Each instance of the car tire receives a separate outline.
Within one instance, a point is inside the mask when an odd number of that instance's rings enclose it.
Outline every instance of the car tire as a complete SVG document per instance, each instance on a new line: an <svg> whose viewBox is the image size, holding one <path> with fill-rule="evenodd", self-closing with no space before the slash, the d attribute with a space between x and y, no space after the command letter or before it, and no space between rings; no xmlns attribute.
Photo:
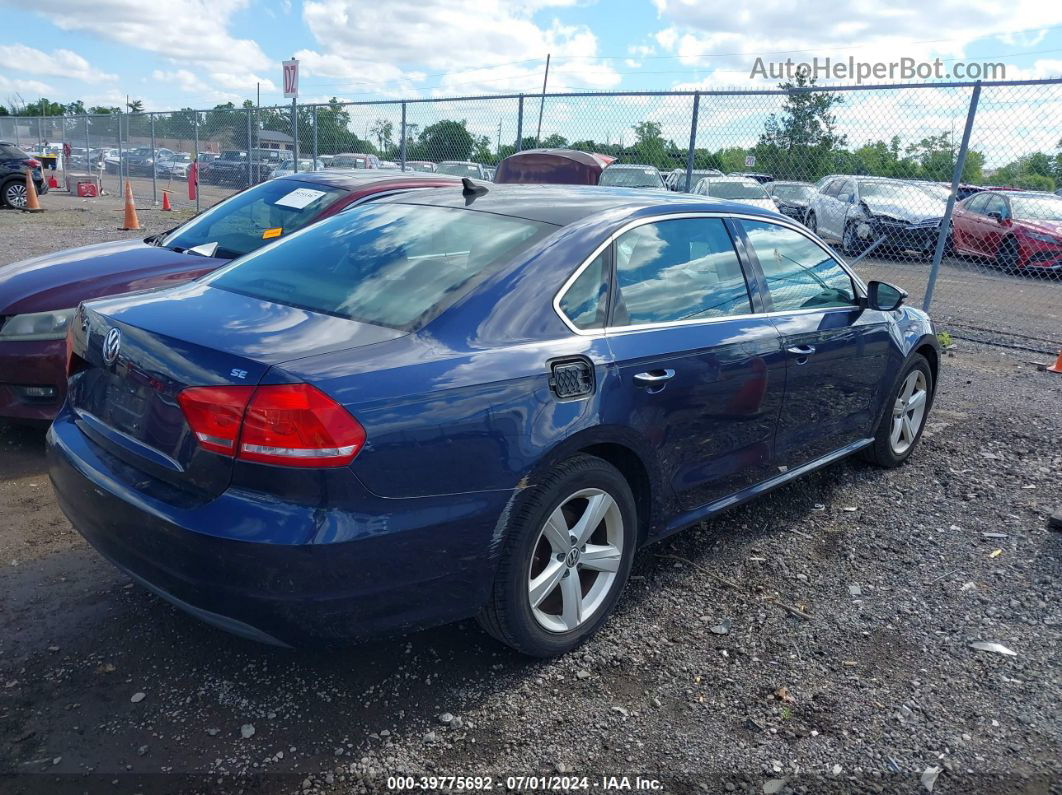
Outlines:
<svg viewBox="0 0 1062 795"><path fill-rule="evenodd" d="M856 230L857 222L851 222L846 225L842 236L841 247L842 252L847 256L857 256L865 250L866 246L864 242L858 238Z"/></svg>
<svg viewBox="0 0 1062 795"><path fill-rule="evenodd" d="M26 191L24 178L20 178L16 177L5 182L0 187L0 206L3 206L14 209L20 209L26 206Z"/></svg>
<svg viewBox="0 0 1062 795"><path fill-rule="evenodd" d="M927 359L920 354L915 354L908 362L891 393L891 397L883 411L871 445L865 448L862 453L865 460L885 468L898 467L909 458L921 437L933 403L935 388L932 370ZM921 392L920 411L912 407L912 403Z"/></svg>
<svg viewBox="0 0 1062 795"><path fill-rule="evenodd" d="M805 225L809 231L810 231L814 234L818 234L817 231L817 222L815 214L812 210L807 215Z"/></svg>
<svg viewBox="0 0 1062 795"><path fill-rule="evenodd" d="M629 483L615 467L598 457L580 454L557 464L535 485L520 493L504 531L504 546L488 601L478 617L479 624L492 636L522 653L534 657L554 657L574 649L602 625L616 603L629 574L637 541L637 511ZM588 524L601 517L593 528Z"/></svg>
<svg viewBox="0 0 1062 795"><path fill-rule="evenodd" d="M1020 254L1017 242L1013 237L1007 237L1002 240L996 253L995 263L997 268L1006 273L1012 273L1018 270L1018 266Z"/></svg>

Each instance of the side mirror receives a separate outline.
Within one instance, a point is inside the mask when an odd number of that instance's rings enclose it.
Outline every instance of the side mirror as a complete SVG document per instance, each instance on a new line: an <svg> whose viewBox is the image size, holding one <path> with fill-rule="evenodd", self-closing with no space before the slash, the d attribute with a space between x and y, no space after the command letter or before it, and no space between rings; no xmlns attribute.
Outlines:
<svg viewBox="0 0 1062 795"><path fill-rule="evenodd" d="M840 202L846 204L850 202L851 198L850 194L846 193L840 193L837 197Z"/></svg>
<svg viewBox="0 0 1062 795"><path fill-rule="evenodd" d="M893 311L901 307L909 295L903 290L886 282L872 281L868 285L867 305L871 309L882 311Z"/></svg>

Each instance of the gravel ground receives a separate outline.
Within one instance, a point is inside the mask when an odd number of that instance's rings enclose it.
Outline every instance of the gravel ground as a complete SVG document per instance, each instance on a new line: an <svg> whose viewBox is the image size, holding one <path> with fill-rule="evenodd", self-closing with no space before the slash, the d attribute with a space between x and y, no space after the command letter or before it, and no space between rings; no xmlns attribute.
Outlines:
<svg viewBox="0 0 1062 795"><path fill-rule="evenodd" d="M506 789L506 776L588 776L588 790L604 790L609 775L655 779L671 792L926 792L968 793L1057 792L1062 780L1059 583L1062 534L1048 529L1049 516L1062 510L1057 480L1062 469L1062 378L1035 370L1026 353L961 341L944 363L938 396L922 445L906 466L887 472L850 460L640 552L628 590L607 627L576 652L556 661L528 661L496 645L471 622L339 651L289 651L257 646L201 625L134 585L89 549L59 513L45 473L41 430L0 425L0 792L377 792L393 773L492 776L495 789ZM90 212L62 227L62 246L114 237ZM0 213L0 263L45 248L35 235L15 242L3 231L15 214ZM995 641L1016 653L1012 656L970 647L974 641ZM34 223L69 215L44 213Z"/></svg>

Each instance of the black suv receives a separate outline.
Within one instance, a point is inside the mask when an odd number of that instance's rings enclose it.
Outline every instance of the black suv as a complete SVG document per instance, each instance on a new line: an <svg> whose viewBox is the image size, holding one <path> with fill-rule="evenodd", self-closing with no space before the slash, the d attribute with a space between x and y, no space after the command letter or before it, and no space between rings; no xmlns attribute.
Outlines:
<svg viewBox="0 0 1062 795"><path fill-rule="evenodd" d="M32 158L12 143L0 140L0 207L5 206L20 209L26 206L27 198L25 179L25 170L28 166L33 169L33 180L38 194L42 195L47 192L48 187L43 175L40 162Z"/></svg>

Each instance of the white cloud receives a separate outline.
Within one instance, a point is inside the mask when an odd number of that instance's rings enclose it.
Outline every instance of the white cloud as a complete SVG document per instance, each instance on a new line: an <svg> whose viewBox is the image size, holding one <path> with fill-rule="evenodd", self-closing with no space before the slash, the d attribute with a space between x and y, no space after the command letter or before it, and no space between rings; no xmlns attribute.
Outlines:
<svg viewBox="0 0 1062 795"><path fill-rule="evenodd" d="M37 96L53 96L58 93L56 88L50 85L37 80L31 80L12 79L0 74L0 97L8 98L15 94L22 95L23 99L34 102ZM6 100L1 104L7 104Z"/></svg>
<svg viewBox="0 0 1062 795"><path fill-rule="evenodd" d="M555 19L549 27L540 27L530 16L546 6L569 5L568 0L448 0L395 0L375 6L367 19L364 4L355 0L307 0L303 7L304 20L321 46L322 52L303 51L307 78L338 77L367 84L377 81L390 83L385 93L408 93L413 84L430 83L423 87L433 94L460 94L532 91L539 85L546 53L557 56L550 72L550 87L554 90L615 87L621 79L614 69L597 59L597 38L587 26L564 26ZM378 88L364 85L365 93Z"/></svg>
<svg viewBox="0 0 1062 795"><path fill-rule="evenodd" d="M49 53L20 44L0 45L0 61L10 69L30 74L71 78L88 82L114 81L118 76L93 68L85 58L68 49L57 49Z"/></svg>
<svg viewBox="0 0 1062 795"><path fill-rule="evenodd" d="M249 5L249 0L168 0L164 3L141 0L35 0L31 7L60 29L84 31L131 48L153 52L171 59L182 67L205 66L225 72L265 70L276 66L254 40L232 36L228 30L231 15Z"/></svg>

